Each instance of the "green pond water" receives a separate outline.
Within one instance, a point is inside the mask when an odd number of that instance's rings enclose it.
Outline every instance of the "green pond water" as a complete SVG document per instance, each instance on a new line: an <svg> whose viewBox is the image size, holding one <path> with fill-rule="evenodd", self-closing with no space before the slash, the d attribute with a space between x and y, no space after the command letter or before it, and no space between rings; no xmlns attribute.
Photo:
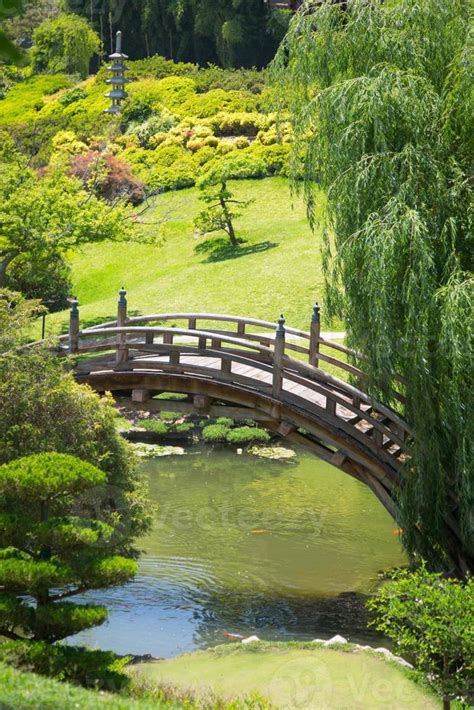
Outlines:
<svg viewBox="0 0 474 710"><path fill-rule="evenodd" d="M364 596L373 589L380 571L406 562L393 521L368 488L301 449L294 460L270 461L230 450L191 447L185 455L147 460L142 464L149 479L151 498L159 507L153 532L141 542L144 551L137 579L118 588L84 595L82 601L107 604L111 612L107 623L70 640L123 653L149 654L166 657L224 642L225 632L245 635L256 634L265 640L309 639L341 633L353 640L370 640L363 608Z"/></svg>

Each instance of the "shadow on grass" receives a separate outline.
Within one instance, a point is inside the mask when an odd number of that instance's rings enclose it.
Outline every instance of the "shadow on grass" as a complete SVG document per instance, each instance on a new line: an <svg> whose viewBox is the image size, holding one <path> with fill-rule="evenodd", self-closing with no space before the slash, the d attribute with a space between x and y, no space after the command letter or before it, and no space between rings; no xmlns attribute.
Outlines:
<svg viewBox="0 0 474 710"><path fill-rule="evenodd" d="M269 241L268 240L254 244L247 244L244 242L236 246L232 245L227 237L217 237L200 242L195 248L195 253L207 257L202 261L209 262L216 262L243 257L251 254L255 254L267 251L278 246L278 243Z"/></svg>

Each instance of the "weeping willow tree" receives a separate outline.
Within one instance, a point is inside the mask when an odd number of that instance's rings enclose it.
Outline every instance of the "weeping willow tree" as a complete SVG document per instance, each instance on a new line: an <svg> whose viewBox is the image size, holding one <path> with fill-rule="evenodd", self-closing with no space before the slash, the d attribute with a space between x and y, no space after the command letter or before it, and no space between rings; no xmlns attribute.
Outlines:
<svg viewBox="0 0 474 710"><path fill-rule="evenodd" d="M402 375L407 402L402 411L413 428L410 456L404 465L404 482L400 494L400 514L407 550L449 567L454 558L458 569L472 568L474 556L474 481L473 458L474 428L474 245L472 191L474 94L473 89L472 6L468 0L351 0L345 9L328 1L317 8L307 2L294 18L273 66L282 100L289 101L294 134L292 173L305 195L310 221L314 224L318 185L327 193L323 257L326 282L326 299L329 312L346 320L349 343L366 354L370 391L389 400L393 371Z"/></svg>

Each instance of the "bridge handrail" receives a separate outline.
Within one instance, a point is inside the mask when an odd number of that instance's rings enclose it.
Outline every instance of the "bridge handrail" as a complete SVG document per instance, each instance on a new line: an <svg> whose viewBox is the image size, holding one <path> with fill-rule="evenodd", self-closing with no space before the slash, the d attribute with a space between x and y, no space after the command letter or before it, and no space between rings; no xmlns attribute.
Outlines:
<svg viewBox="0 0 474 710"><path fill-rule="evenodd" d="M125 322L127 325L148 323L156 321L177 320L198 321L198 320L233 323L244 326L244 330L238 335L251 335L245 332L245 325L266 329L274 333L276 324L265 320L225 314L186 312L182 313L161 313L128 317ZM323 346L337 351L357 360L366 360L361 354L350 348L326 338L319 336L318 343ZM330 356L320 353L320 358L354 375L361 377L365 376L363 370L341 360L336 357L326 360ZM285 331L289 334L310 342L311 336L309 332L289 326L285 326ZM286 349L308 355L310 348L287 341ZM87 330L96 330L117 327L117 319L88 327ZM62 342L66 341L69 336L65 335L58 338ZM256 338L260 335L265 338L265 334L254 333L250 334Z"/></svg>
<svg viewBox="0 0 474 710"><path fill-rule="evenodd" d="M131 326L127 324L123 326L95 327L79 331L78 336L82 338L117 335L125 336L153 335L153 341L155 336L181 336L191 339L205 339L220 343L218 347L204 348L210 356L220 356L233 353L220 348L222 343L235 345L242 349L237 352L243 358L249 355L254 367L261 368L263 363L254 359L249 351L263 355L273 362L275 355L275 349L260 343L210 330L204 330L159 326ZM387 418L402 431L409 433L408 425L394 410L377 401L360 389L318 368L285 354L281 359L282 375L291 381L294 372L310 380L329 385L346 394L350 399L365 403ZM186 344L175 345L171 342L158 344L146 343L139 343L125 339L120 343L123 348L135 349L143 353L156 353L159 346L184 352L202 351L203 348L194 348ZM90 345L82 343L75 354L80 355L90 352L115 349L117 345L115 341ZM373 421L373 417L360 410L362 418ZM350 402L338 402L351 408Z"/></svg>

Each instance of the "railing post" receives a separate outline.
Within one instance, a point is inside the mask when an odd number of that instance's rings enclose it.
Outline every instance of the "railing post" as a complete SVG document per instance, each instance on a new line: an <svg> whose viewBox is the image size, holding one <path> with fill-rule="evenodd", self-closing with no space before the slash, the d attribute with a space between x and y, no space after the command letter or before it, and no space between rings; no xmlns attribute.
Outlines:
<svg viewBox="0 0 474 710"><path fill-rule="evenodd" d="M69 352L74 353L78 351L79 347L79 317L78 300L75 296L71 302L70 314L69 327Z"/></svg>
<svg viewBox="0 0 474 710"><path fill-rule="evenodd" d="M285 319L282 314L278 320L278 322L275 333L274 349L273 368L273 373L272 394L273 398L278 398L280 395L282 390L283 376L283 359L285 352Z"/></svg>
<svg viewBox="0 0 474 710"><path fill-rule="evenodd" d="M117 309L117 327L123 327L126 325L127 317L127 302L125 289L122 287L119 292L119 297ZM120 333L117 337L116 362L119 363L127 362L129 353L126 344L127 338L126 334Z"/></svg>
<svg viewBox="0 0 474 710"><path fill-rule="evenodd" d="M320 307L317 302L313 307L313 311L311 320L310 335L309 360L309 364L317 368L319 364L319 359L318 357L320 345L319 341L320 339Z"/></svg>

